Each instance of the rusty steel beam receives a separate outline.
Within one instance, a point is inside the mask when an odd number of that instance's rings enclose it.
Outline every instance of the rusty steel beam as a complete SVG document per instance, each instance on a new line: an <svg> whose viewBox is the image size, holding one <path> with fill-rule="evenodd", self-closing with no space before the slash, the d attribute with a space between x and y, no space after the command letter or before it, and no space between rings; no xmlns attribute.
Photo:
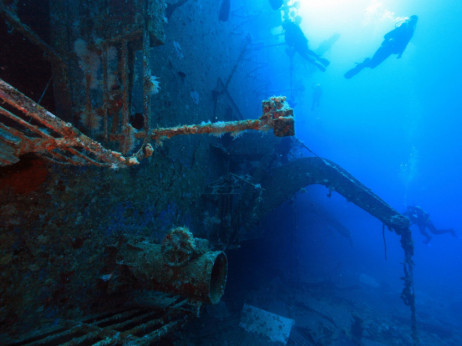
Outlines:
<svg viewBox="0 0 462 346"><path fill-rule="evenodd" d="M24 116L23 118L8 111L2 107L1 114L5 116L39 136L38 138L31 138L24 133L23 140L16 144L16 156L29 152L34 152L39 154L46 153L54 156L58 163L84 165L94 165L106 167L125 167L140 163L135 157L125 157L121 153L106 149L99 143L93 140L82 133L71 124L63 121L50 112L45 109L4 81L0 79L0 99L14 109L15 112ZM60 150L82 158L84 162L77 161L65 156L59 157L59 153L54 150ZM30 123L24 118L29 118L39 123L42 127ZM89 154L95 155L95 159L91 158ZM64 162L58 162L60 159Z"/></svg>
<svg viewBox="0 0 462 346"><path fill-rule="evenodd" d="M169 128L161 128L137 132L131 127L128 121L128 113L125 108L123 117L124 133L110 136L110 140L118 140L125 143L125 147L136 138L144 138L143 144L136 154L131 156L125 156L119 152L108 150L99 143L82 133L69 123L65 122L26 96L4 81L0 79L0 98L12 111L0 106L0 113L20 128L14 128L5 124L1 124L1 128L7 136L1 133L0 140L5 144L0 147L2 151L0 165L13 164L19 156L31 152L40 154L56 163L78 165L91 165L105 167L121 168L138 164L144 158L152 155L154 149L149 142L154 141L161 143L164 139L187 134L214 134L218 135L229 132L236 134L246 130L268 130L272 128L275 136L294 136L294 124L293 111L287 104L284 97L273 97L263 102L263 114L259 119L228 122L205 123L193 125L186 125ZM149 121L149 112L145 111L145 120ZM128 102L128 97L124 96L124 104ZM35 137L28 136L27 131L31 132ZM36 123L32 123L26 119L32 120Z"/></svg>
<svg viewBox="0 0 462 346"><path fill-rule="evenodd" d="M149 34L146 29L143 36L143 76L144 80L143 89L143 99L144 127L147 132L151 127L151 118L151 102L152 84L151 80L152 76L150 65L150 38Z"/></svg>
<svg viewBox="0 0 462 346"><path fill-rule="evenodd" d="M108 78L108 66L107 47L103 47L105 48L102 51L102 58L103 80L103 120L104 136L104 140L107 144L108 140L108 109L109 97L108 93L109 93L107 80Z"/></svg>
<svg viewBox="0 0 462 346"><path fill-rule="evenodd" d="M197 125L187 125L170 128L163 128L153 129L150 134L150 137L157 142L161 141L165 138L170 138L177 135L192 134L221 134L229 132L234 133L238 133L247 130L268 130L272 128L275 135L279 137L288 136L292 136L295 134L294 125L293 111L288 105L283 96L271 98L262 102L263 114L259 119L226 122L204 123Z"/></svg>

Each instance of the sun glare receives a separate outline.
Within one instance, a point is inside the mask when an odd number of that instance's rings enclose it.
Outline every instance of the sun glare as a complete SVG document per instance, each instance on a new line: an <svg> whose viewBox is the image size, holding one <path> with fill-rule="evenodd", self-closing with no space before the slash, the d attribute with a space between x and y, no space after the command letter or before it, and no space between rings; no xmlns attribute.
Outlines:
<svg viewBox="0 0 462 346"><path fill-rule="evenodd" d="M296 0L291 2L299 2L298 14L302 19L302 26L308 26L313 30L318 31L324 35L330 32L342 30L343 31L353 28L364 31L365 30L372 31L381 30L384 25L388 27L397 20L397 16L389 7L388 0Z"/></svg>

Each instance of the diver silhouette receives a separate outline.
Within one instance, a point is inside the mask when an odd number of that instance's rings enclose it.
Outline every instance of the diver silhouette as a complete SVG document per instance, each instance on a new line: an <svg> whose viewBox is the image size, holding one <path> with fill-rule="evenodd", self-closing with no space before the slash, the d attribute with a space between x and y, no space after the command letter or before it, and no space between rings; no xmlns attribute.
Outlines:
<svg viewBox="0 0 462 346"><path fill-rule="evenodd" d="M269 2L271 6L274 9L272 10L277 10L282 7L283 3L283 0L269 0Z"/></svg>
<svg viewBox="0 0 462 346"><path fill-rule="evenodd" d="M295 22L290 20L285 20L282 25L285 31L285 41L288 46L294 51L289 53L290 56L293 52L297 52L300 56L312 64L318 67L321 71L325 71L330 62L326 59L321 57L309 48L308 44L308 40L301 29L299 25Z"/></svg>
<svg viewBox="0 0 462 346"><path fill-rule="evenodd" d="M318 83L312 87L313 91L312 98L311 111L313 111L317 109L320 105L320 102L323 91L322 90L321 84Z"/></svg>
<svg viewBox="0 0 462 346"><path fill-rule="evenodd" d="M345 73L345 78L350 79L362 70L367 67L372 69L376 67L393 54L398 54L397 59L400 59L403 53L414 33L418 17L419 16L413 15L408 18L400 25L393 30L384 35L384 39L379 49L375 53L372 58L366 58L363 62L358 64L352 69Z"/></svg>
<svg viewBox="0 0 462 346"><path fill-rule="evenodd" d="M408 206L404 214L404 215L408 217L411 223L411 224L415 224L418 228L421 234L426 238L424 243L428 244L431 240L431 236L427 233L426 228L433 234L439 235L441 234L450 233L454 237L456 237L456 232L452 229L438 229L435 227L430 219L430 215L426 212L419 206Z"/></svg>

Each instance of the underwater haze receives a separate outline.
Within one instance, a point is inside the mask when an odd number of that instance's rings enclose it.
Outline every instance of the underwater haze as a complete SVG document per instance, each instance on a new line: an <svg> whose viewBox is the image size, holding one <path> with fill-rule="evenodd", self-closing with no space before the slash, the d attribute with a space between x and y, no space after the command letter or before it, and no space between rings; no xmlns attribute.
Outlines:
<svg viewBox="0 0 462 346"><path fill-rule="evenodd" d="M333 16L339 18L350 15L352 20L345 18L341 21L345 28L345 35L336 23L331 26L342 35L327 56L332 61L326 73L317 73L311 77L312 83L320 83L324 90L322 104L314 114L295 107L299 120L301 115L305 118L298 123L297 135L319 155L329 158L341 164L398 210L404 211L408 205L418 205L431 214L431 219L439 228L455 228L458 238L448 235L434 236L430 243L424 244L425 239L414 229L416 273L416 289L443 300L461 300L462 274L462 229L460 219L462 208L462 185L458 182L462 165L462 144L460 135L462 107L461 89L462 80L460 39L462 4L456 1L435 2L429 1L357 1L376 9L374 20L368 20L368 7L351 6L360 12L354 13L347 11L338 13L332 8ZM353 64L372 54L380 44L383 35L393 27L393 18L413 14L420 16L414 36L399 61L393 56L374 69L366 69L351 80L343 79L343 73ZM306 18L301 23L308 34L313 30L313 35L330 35L328 23L317 31L313 22L322 21L313 13L309 14L309 4L316 1L307 1ZM358 228L358 243L369 248L370 244L361 242L360 231L376 228L366 223L355 227L355 219L350 217L351 228ZM338 200L347 217L349 205ZM325 12L324 21L330 21ZM306 12L299 11L302 18Z"/></svg>
<svg viewBox="0 0 462 346"><path fill-rule="evenodd" d="M139 343L162 345L462 345L462 67L462 0L68 0L64 1L0 0L0 230L0 344L54 343L111 344ZM57 116L58 120L43 111L39 104ZM27 138L28 130L40 135Z"/></svg>
<svg viewBox="0 0 462 346"><path fill-rule="evenodd" d="M455 229L456 237L449 234L433 235L430 242L421 235L416 225L412 226L415 251L415 283L418 326L421 344L436 344L428 335L438 335L442 344L457 345L461 335L462 315L462 186L459 179L462 166L462 144L460 132L462 124L462 72L461 25L462 3L458 1L384 1L301 0L294 11L301 19L300 26L308 39L310 48L315 51L320 44L334 34L340 34L339 38L323 56L331 62L324 73L295 54L291 73L289 56L282 49L272 51L274 59L268 63L268 74L273 76L270 89L273 93L287 95L296 117L296 135L317 155L336 161L397 210L403 213L408 206L421 206L428 214L437 229ZM329 198L325 187L312 187L297 195L291 206L286 206L271 216L267 227L285 230L295 227L295 247L280 254L272 263L279 267L282 262L293 269L293 262L286 258L295 256L300 269L296 275L312 281L330 280L341 286L348 286L353 277L370 278L377 282L376 299L369 307L378 310L403 303L398 299L390 304L384 297L384 290L392 290L397 297L402 287L401 275L403 256L398 237L394 233L386 232L387 253L385 258L381 223L335 193ZM411 14L419 17L414 34L400 59L393 55L374 69L366 68L349 80L344 77L345 72L372 55L381 44L383 36ZM326 226L307 210L313 207L313 199L351 231L351 241ZM312 102L318 83L322 89L319 105L313 109ZM273 36L284 42L283 31L273 24ZM254 8L263 8L266 1L253 1ZM290 222L285 216L290 208L292 215ZM399 344L391 336L388 344ZM262 28L271 25L262 20ZM356 297L356 303L361 305L361 297ZM241 7L251 6L247 1Z"/></svg>

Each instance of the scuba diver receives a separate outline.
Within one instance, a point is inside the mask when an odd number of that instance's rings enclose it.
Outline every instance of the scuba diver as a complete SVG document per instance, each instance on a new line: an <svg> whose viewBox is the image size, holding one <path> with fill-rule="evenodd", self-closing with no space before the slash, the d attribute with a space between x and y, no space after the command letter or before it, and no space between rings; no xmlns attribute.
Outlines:
<svg viewBox="0 0 462 346"><path fill-rule="evenodd" d="M428 213L427 213L419 206L408 206L406 210L403 214L408 217L411 223L417 225L420 232L427 239L423 242L426 244L430 243L431 237L426 231L427 228L431 233L435 234L439 234L450 233L454 237L456 237L456 232L452 229L445 229L441 230L436 228L433 224Z"/></svg>
<svg viewBox="0 0 462 346"><path fill-rule="evenodd" d="M274 9L272 10L277 10L282 7L283 3L283 0L269 0L269 2L271 6Z"/></svg>
<svg viewBox="0 0 462 346"><path fill-rule="evenodd" d="M313 91L312 99L311 110L312 111L316 110L320 105L320 102L323 90L322 92L322 89L321 84L318 83L312 87Z"/></svg>
<svg viewBox="0 0 462 346"><path fill-rule="evenodd" d="M230 0L222 0L222 1L219 12L219 20L225 22L227 22L229 18L230 10Z"/></svg>
<svg viewBox="0 0 462 346"><path fill-rule="evenodd" d="M366 58L362 63L356 64L358 65L344 74L345 78L349 79L356 75L363 69L367 67L372 69L376 67L393 54L398 54L397 59L400 59L403 53L414 33L418 17L419 16L413 15L408 18L400 25L393 30L384 35L384 40L379 48L375 53L372 58Z"/></svg>
<svg viewBox="0 0 462 346"><path fill-rule="evenodd" d="M290 20L285 20L282 25L285 31L285 42L293 51L288 53L290 56L293 52L297 52L302 57L309 62L314 65L318 67L321 71L325 71L330 62L326 59L319 56L314 51L310 50L308 44L308 40L305 36L298 23L294 21ZM297 17L296 21L300 22L300 17Z"/></svg>

